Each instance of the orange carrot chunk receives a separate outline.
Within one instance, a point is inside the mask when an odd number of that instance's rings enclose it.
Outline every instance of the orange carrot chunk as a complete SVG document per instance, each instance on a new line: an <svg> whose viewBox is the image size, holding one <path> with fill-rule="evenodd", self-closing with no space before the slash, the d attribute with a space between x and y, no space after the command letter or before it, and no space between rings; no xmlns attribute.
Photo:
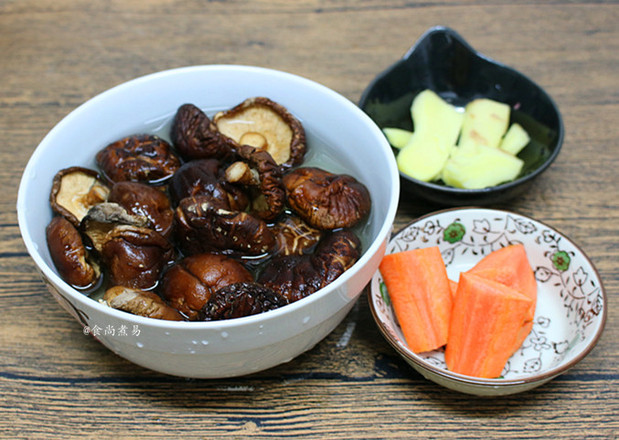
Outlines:
<svg viewBox="0 0 619 440"><path fill-rule="evenodd" d="M499 377L506 363L515 350L515 341L531 307L532 299L505 285L479 276L475 274L464 272L460 276L450 324L449 337L445 352L445 361L450 370L457 373L482 378L494 378Z"/></svg>
<svg viewBox="0 0 619 440"><path fill-rule="evenodd" d="M458 284L457 282L450 279L449 280L449 284L452 302L452 304L453 304L457 290L457 286Z"/></svg>
<svg viewBox="0 0 619 440"><path fill-rule="evenodd" d="M412 250L386 255L381 262L379 268L388 291L396 315L407 343L413 352L418 353L434 350L443 346L447 343L452 304L449 282L443 260L439 248L434 247Z"/></svg>
<svg viewBox="0 0 619 440"><path fill-rule="evenodd" d="M522 244L517 244L504 247L489 254L468 271L484 278L492 280L512 288L523 294L532 300L529 310L516 339L514 352L520 347L530 332L532 327L534 318L537 298L537 285L533 271L527 257L525 249Z"/></svg>

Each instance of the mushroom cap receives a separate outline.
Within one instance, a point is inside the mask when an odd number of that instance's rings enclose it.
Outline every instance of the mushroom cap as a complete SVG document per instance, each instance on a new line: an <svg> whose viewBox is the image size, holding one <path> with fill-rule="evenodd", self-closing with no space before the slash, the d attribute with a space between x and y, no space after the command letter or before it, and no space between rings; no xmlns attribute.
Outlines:
<svg viewBox="0 0 619 440"><path fill-rule="evenodd" d="M155 287L164 268L174 260L174 250L170 242L155 230L129 225L116 225L104 236L101 251L102 260L108 271L109 278L112 285L118 285L147 290Z"/></svg>
<svg viewBox="0 0 619 440"><path fill-rule="evenodd" d="M266 266L258 278L258 282L264 286L277 292L286 298L288 302L292 303L317 291L320 287L320 275L312 264L311 259L309 255L283 255L274 257Z"/></svg>
<svg viewBox="0 0 619 440"><path fill-rule="evenodd" d="M332 282L354 264L360 258L360 242L354 233L348 230L338 230L324 237L316 248L313 254L276 256L268 264L258 278L258 282L285 297L289 302L293 302L313 293Z"/></svg>
<svg viewBox="0 0 619 440"><path fill-rule="evenodd" d="M275 235L277 244L274 251L275 255L301 255L311 253L322 237L322 231L318 229L311 227L300 218L295 215L288 215L271 227L271 229Z"/></svg>
<svg viewBox="0 0 619 440"><path fill-rule="evenodd" d="M100 273L99 266L90 259L79 232L71 222L62 216L54 216L46 229L46 235L48 247L52 260L62 279L73 286L78 289L89 289L95 286L100 278Z"/></svg>
<svg viewBox="0 0 619 440"><path fill-rule="evenodd" d="M50 194L50 203L53 210L64 217L71 222L74 226L78 226L80 222L92 206L106 201L109 195L110 190L100 177L96 171L86 168L74 166L60 170L53 178L52 187Z"/></svg>
<svg viewBox="0 0 619 440"><path fill-rule="evenodd" d="M283 210L286 202L286 193L282 178L281 170L270 155L265 150L259 150L247 145L240 145L237 151L242 161L233 163L225 172L226 178L232 183L239 183L248 186L253 194L251 201L251 213L257 217L267 221L275 220ZM241 168L242 173L235 173L235 168Z"/></svg>
<svg viewBox="0 0 619 440"><path fill-rule="evenodd" d="M166 237L170 235L173 223L174 213L170 205L170 201L165 192L157 188L138 182L123 181L114 184L109 194L108 201L112 203L117 203L123 207L131 214L146 217L149 223L148 226Z"/></svg>
<svg viewBox="0 0 619 440"><path fill-rule="evenodd" d="M290 207L304 220L311 226L325 230L352 227L369 213L371 206L370 194L366 187L352 176L344 174L335 174L316 167L304 167L293 170L284 176L283 180L287 193L287 201Z"/></svg>
<svg viewBox="0 0 619 440"><path fill-rule="evenodd" d="M321 275L322 280L320 287L322 288L333 281L352 266L361 257L361 243L358 237L350 230L343 229L330 233L320 241L312 257L312 263Z"/></svg>
<svg viewBox="0 0 619 440"><path fill-rule="evenodd" d="M107 202L100 203L92 207L83 218L79 227L80 231L90 240L90 244L100 253L106 240L106 236L112 229L118 225L131 225L144 228L148 227L149 221L147 217L130 213L122 206L117 203Z"/></svg>
<svg viewBox="0 0 619 440"><path fill-rule="evenodd" d="M230 284L253 281L253 275L240 263L223 255L207 253L202 253L183 258L168 270L163 277L161 294L168 300L171 305L177 309L191 320L198 319L200 313L215 291L221 289Z"/></svg>
<svg viewBox="0 0 619 440"><path fill-rule="evenodd" d="M175 309L167 305L163 299L153 292L140 290L123 286L115 286L106 290L103 299L110 307L128 312L136 315L158 319L179 321L183 320L182 315Z"/></svg>
<svg viewBox="0 0 619 440"><path fill-rule="evenodd" d="M176 156L168 142L154 135L141 134L126 137L112 143L98 152L96 156L96 161L104 176L111 182L128 181L137 181L152 184L161 184L171 177L181 165L180 159Z"/></svg>
<svg viewBox="0 0 619 440"><path fill-rule="evenodd" d="M227 160L234 156L234 144L228 137L224 136L219 132L217 127L202 110L192 104L185 104L178 108L173 121L170 133L172 142L183 159L188 160L211 158L215 158L221 160Z"/></svg>
<svg viewBox="0 0 619 440"><path fill-rule="evenodd" d="M200 195L205 196L209 196L211 203L223 209L243 211L248 206L249 202L247 194L238 186L232 184L225 179L225 172L222 162L217 159L198 159L187 162L181 166L171 179L168 186L171 199L176 206L184 198Z"/></svg>
<svg viewBox="0 0 619 440"><path fill-rule="evenodd" d="M287 300L282 296L271 289L254 282L243 282L231 284L216 291L203 308L203 316L204 320L217 320L237 318L256 314L275 309L287 304Z"/></svg>
<svg viewBox="0 0 619 440"><path fill-rule="evenodd" d="M289 168L302 162L306 149L306 138L303 126L285 107L265 97L253 97L246 100L229 110L217 113L213 118L219 132L241 145L246 144L260 149L264 139L265 149L279 166Z"/></svg>
<svg viewBox="0 0 619 440"><path fill-rule="evenodd" d="M187 197L181 201L175 212L177 241L182 250L187 254L192 254L204 252L214 252L235 255L261 255L269 252L275 244L275 239L266 222L245 212L224 210L215 206L208 197L203 196Z"/></svg>

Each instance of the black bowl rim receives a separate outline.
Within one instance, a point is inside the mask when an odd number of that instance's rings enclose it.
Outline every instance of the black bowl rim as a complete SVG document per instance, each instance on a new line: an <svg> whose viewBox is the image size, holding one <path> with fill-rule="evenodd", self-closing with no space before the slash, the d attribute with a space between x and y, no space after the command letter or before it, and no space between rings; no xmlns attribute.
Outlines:
<svg viewBox="0 0 619 440"><path fill-rule="evenodd" d="M364 90L358 103L359 108L364 109L370 93L375 85L390 73L396 66L406 61L425 40L434 34L446 34L457 40L474 55L501 68L515 73L524 79L533 87L537 88L548 100L556 113L558 124L556 147L546 161L533 171L515 180L486 188L476 189L464 189L418 180L400 172L400 177L414 184L434 191L451 195L474 196L481 196L498 192L507 191L535 178L550 166L558 155L562 147L565 131L562 116L556 103L544 89L527 76L513 68L495 60L474 49L463 37L454 30L445 26L434 26L427 30L407 51L404 56L377 75Z"/></svg>

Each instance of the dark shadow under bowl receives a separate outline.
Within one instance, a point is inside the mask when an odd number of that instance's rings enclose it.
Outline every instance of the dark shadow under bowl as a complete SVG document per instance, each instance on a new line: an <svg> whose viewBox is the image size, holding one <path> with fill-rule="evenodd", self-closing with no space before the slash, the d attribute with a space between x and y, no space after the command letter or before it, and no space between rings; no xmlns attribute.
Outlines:
<svg viewBox="0 0 619 440"><path fill-rule="evenodd" d="M414 129L410 114L410 107L413 99L421 90L430 89L455 106L462 106L477 98L487 98L508 104L512 109L510 123L518 122L528 133L532 140L518 155L524 162L523 170L516 180L488 188L469 190L450 187L440 182L423 182L400 173L402 186L404 190L441 205L484 205L503 202L520 194L528 188L534 178L543 172L554 160L560 151L564 134L563 122L557 106L544 90L524 75L477 52L456 32L446 27L434 27L427 31L408 52L405 56L375 78L362 94L359 105L381 128L397 127L409 130Z"/></svg>

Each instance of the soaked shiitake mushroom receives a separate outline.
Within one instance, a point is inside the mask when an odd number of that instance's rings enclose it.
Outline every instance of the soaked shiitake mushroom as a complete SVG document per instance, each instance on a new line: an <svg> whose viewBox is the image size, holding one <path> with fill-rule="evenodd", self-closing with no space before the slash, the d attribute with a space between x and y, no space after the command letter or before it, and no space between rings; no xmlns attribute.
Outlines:
<svg viewBox="0 0 619 440"><path fill-rule="evenodd" d="M89 240L91 245L100 253L108 233L114 228L119 225L130 225L143 228L149 227L149 219L145 216L132 214L119 204L110 202L98 204L92 207L84 217L80 224L80 229Z"/></svg>
<svg viewBox="0 0 619 440"><path fill-rule="evenodd" d="M105 235L101 249L102 261L107 269L111 284L147 290L155 287L164 268L171 264L174 258L174 249L168 240L154 230L130 225L117 225Z"/></svg>
<svg viewBox="0 0 619 440"><path fill-rule="evenodd" d="M94 206L82 220L80 228L87 237L94 248L101 256L102 262L106 268L112 284L143 289L150 289L157 285L160 273L174 258L174 248L168 240L155 230L149 228L149 220L146 216L130 214L126 209L116 203L107 202Z"/></svg>
<svg viewBox="0 0 619 440"><path fill-rule="evenodd" d="M110 190L100 178L96 171L89 169L75 166L61 170L54 176L50 198L51 207L56 213L61 215L71 222L74 226L78 226L81 220L92 206L106 201L108 197Z"/></svg>
<svg viewBox="0 0 619 440"><path fill-rule="evenodd" d="M90 258L79 232L72 223L62 216L55 216L46 229L46 235L49 252L53 262L61 278L71 285L78 289L88 289L96 285L100 277L100 270L98 265Z"/></svg>
<svg viewBox="0 0 619 440"><path fill-rule="evenodd" d="M236 150L243 161L232 164L226 171L226 177L229 182L243 184L254 190L251 202L251 213L256 216L267 221L275 219L282 211L285 205L286 194L280 169L268 153L262 150L258 150L246 145L242 145Z"/></svg>
<svg viewBox="0 0 619 440"><path fill-rule="evenodd" d="M320 275L313 266L310 255L286 255L274 257L266 266L258 278L258 283L282 295L288 302L292 303L317 291L320 287Z"/></svg>
<svg viewBox="0 0 619 440"><path fill-rule="evenodd" d="M176 155L168 142L154 135L143 134L129 136L114 142L99 151L96 156L96 161L104 176L112 182L129 181L135 181L150 184L161 184L171 177L181 165L180 159Z"/></svg>
<svg viewBox="0 0 619 440"><path fill-rule="evenodd" d="M233 143L219 132L216 125L211 121L205 113L193 104L184 104L177 111L171 129L171 136L172 142L181 156L186 160L209 158L214 158L222 160L229 160L234 154Z"/></svg>
<svg viewBox="0 0 619 440"><path fill-rule="evenodd" d="M371 200L367 188L353 177L345 174L335 174L316 167L303 167L294 170L284 176L283 181L287 191L287 201L290 207L309 225L323 230L352 227L369 213L371 206Z"/></svg>
<svg viewBox="0 0 619 440"><path fill-rule="evenodd" d="M110 307L141 316L157 319L177 321L183 320L182 315L175 309L166 304L164 300L155 293L151 291L147 291L121 286L115 286L106 290L103 299Z"/></svg>
<svg viewBox="0 0 619 440"><path fill-rule="evenodd" d="M178 310L190 320L197 320L203 308L215 292L230 284L253 281L253 275L240 263L223 255L203 253L183 258L165 273L162 280L161 293L171 306Z"/></svg>
<svg viewBox="0 0 619 440"><path fill-rule="evenodd" d="M283 168L289 168L302 163L306 149L306 138L303 126L285 107L265 97L254 97L246 100L229 110L217 113L213 118L219 132L235 141L238 145L249 145L257 149L261 149L268 152L277 164Z"/></svg>
<svg viewBox="0 0 619 440"><path fill-rule="evenodd" d="M175 212L177 242L184 253L189 255L204 252L214 252L241 255L260 255L269 252L275 244L275 238L265 222L245 212L230 211L215 207L207 196L187 197L181 201Z"/></svg>
<svg viewBox="0 0 619 440"><path fill-rule="evenodd" d="M170 201L165 192L142 183L136 182L125 181L118 182L113 185L108 198L109 202L119 204L131 214L144 217L148 219L148 227L160 233L165 237L169 237L172 229L174 216L174 212L170 205Z"/></svg>
<svg viewBox="0 0 619 440"><path fill-rule="evenodd" d="M354 233L347 230L339 230L331 233L320 242L313 254L279 256L272 259L258 278L258 282L266 287L271 289L283 296L290 302L294 302L315 292L332 282L357 261L360 255L360 242Z"/></svg>
<svg viewBox="0 0 619 440"><path fill-rule="evenodd" d="M311 258L312 264L321 275L321 288L332 282L352 266L361 257L361 243L358 237L354 233L349 230L339 230L329 234L320 242Z"/></svg>
<svg viewBox="0 0 619 440"><path fill-rule="evenodd" d="M277 255L301 255L311 253L322 237L322 231L311 227L297 216L289 215L274 225L271 229L275 236L277 244L273 253Z"/></svg>
<svg viewBox="0 0 619 440"><path fill-rule="evenodd" d="M223 209L237 211L243 211L247 208L249 201L247 194L239 187L228 182L225 178L225 172L220 161L216 159L201 159L199 160L193 160L182 165L169 182L169 191L172 201L176 205L184 198L198 195L209 196L212 204Z"/></svg>
<svg viewBox="0 0 619 440"><path fill-rule="evenodd" d="M215 320L230 319L253 315L278 308L287 304L287 300L276 292L257 283L253 282L243 282L231 284L216 291L211 297L204 307L202 315L203 319L208 321Z"/></svg>

